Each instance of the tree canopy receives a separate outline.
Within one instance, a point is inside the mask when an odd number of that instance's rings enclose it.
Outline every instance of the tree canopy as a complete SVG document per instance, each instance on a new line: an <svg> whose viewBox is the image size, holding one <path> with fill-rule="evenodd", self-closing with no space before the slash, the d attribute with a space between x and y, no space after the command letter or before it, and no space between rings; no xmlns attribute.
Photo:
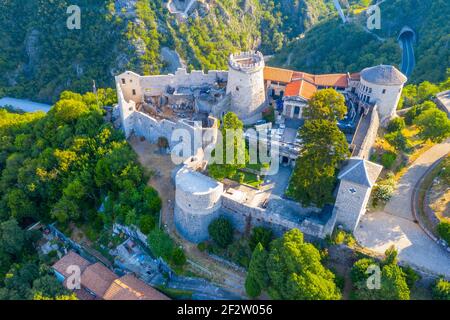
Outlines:
<svg viewBox="0 0 450 320"><path fill-rule="evenodd" d="M292 229L282 237L272 241L268 253L266 253L260 244L255 248L250 265L249 271L246 282L247 293L251 296L258 296L262 290L266 290L274 299L303 300L336 300L342 297L336 285L334 274L322 265L320 252L312 244L304 242L303 235L298 229ZM264 277L268 274L268 279Z"/></svg>

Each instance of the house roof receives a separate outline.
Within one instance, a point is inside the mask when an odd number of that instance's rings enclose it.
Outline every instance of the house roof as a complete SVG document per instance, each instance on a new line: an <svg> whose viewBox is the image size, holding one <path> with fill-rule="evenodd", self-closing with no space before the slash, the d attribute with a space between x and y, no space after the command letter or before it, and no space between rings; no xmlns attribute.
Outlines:
<svg viewBox="0 0 450 320"><path fill-rule="evenodd" d="M337 87L344 88L348 87L348 75L346 74L324 74L322 75L315 75L314 78L314 82L317 86L332 87Z"/></svg>
<svg viewBox="0 0 450 320"><path fill-rule="evenodd" d="M314 84L308 83L310 82L303 80L299 80L301 81L294 81L290 83L286 86L285 95L286 97L299 96L300 96L306 99L310 99L314 94L317 90L317 88Z"/></svg>
<svg viewBox="0 0 450 320"><path fill-rule="evenodd" d="M67 270L70 266L77 266L80 268L81 274L90 264L90 262L79 255L73 251L68 251L70 252L59 260L52 266L54 270L61 274L65 277L67 277L71 275L71 273L68 273Z"/></svg>
<svg viewBox="0 0 450 320"><path fill-rule="evenodd" d="M93 292L98 297L103 297L113 281L117 279L116 275L102 264L98 262L87 267L81 276L81 285Z"/></svg>
<svg viewBox="0 0 450 320"><path fill-rule="evenodd" d="M361 71L361 77L368 82L375 84L384 85L402 85L407 82L407 77L396 68L390 65L381 65L373 67L367 68Z"/></svg>
<svg viewBox="0 0 450 320"><path fill-rule="evenodd" d="M272 67L267 67L267 65L264 69L264 80L274 81L279 82L286 83L290 83L293 75L294 71L290 70Z"/></svg>
<svg viewBox="0 0 450 320"><path fill-rule="evenodd" d="M354 157L349 159L344 167L338 176L338 179L352 182L356 183L360 185L366 186L371 188L375 183L378 177L382 170L382 166L366 160L359 158Z"/></svg>
<svg viewBox="0 0 450 320"><path fill-rule="evenodd" d="M127 274L119 279L114 280L114 281L108 289L103 297L106 300L170 300L169 298L155 289L151 287L131 274Z"/></svg>

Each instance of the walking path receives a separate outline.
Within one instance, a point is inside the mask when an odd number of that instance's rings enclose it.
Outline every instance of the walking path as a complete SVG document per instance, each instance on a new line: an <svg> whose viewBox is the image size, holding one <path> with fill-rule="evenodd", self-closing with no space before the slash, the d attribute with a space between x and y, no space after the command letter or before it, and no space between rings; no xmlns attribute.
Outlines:
<svg viewBox="0 0 450 320"><path fill-rule="evenodd" d="M419 157L402 177L398 183L397 188L392 198L381 212L368 213L362 218L359 226L354 235L360 244L377 254L383 254L386 249L393 245L398 249L400 262L404 262L425 272L437 275L443 275L450 279L450 254L442 247L431 239L420 227L415 220L412 211L414 188L430 167L441 158L450 152L450 140L434 146Z"/></svg>
<svg viewBox="0 0 450 320"><path fill-rule="evenodd" d="M242 298L246 297L244 285L246 275L239 270L234 269L212 258L205 253L198 250L197 245L191 243L183 239L177 232L173 219L175 192L175 188L172 177L173 170L175 166L172 162L170 155L163 155L156 151L157 147L145 141L140 141L138 138L134 137L129 141L134 150L138 155L139 161L143 167L152 170L157 170L148 183L158 191L162 201L162 210L161 219L164 227L178 245L182 245L185 251L189 264L199 273L203 274L226 290Z"/></svg>

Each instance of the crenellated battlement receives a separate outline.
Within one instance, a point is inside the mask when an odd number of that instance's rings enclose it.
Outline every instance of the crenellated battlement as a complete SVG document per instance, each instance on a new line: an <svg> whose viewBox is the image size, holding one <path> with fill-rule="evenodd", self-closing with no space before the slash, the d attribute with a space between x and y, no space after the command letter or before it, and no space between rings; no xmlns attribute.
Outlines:
<svg viewBox="0 0 450 320"><path fill-rule="evenodd" d="M242 52L235 54L231 54L229 58L229 64L230 68L232 68L237 71L242 71L246 72L259 70L259 69L265 67L264 58L261 52L257 51L250 51L246 52Z"/></svg>

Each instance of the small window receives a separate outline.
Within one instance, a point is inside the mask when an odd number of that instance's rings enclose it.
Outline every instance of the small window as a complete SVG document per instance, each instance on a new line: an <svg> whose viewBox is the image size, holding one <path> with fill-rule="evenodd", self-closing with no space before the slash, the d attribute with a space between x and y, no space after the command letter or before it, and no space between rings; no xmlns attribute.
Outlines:
<svg viewBox="0 0 450 320"><path fill-rule="evenodd" d="M133 96L134 95L136 95L136 90L134 88L132 91Z"/></svg>
<svg viewBox="0 0 450 320"><path fill-rule="evenodd" d="M239 87L237 85L236 87L236 91L239 91Z"/></svg>
<svg viewBox="0 0 450 320"><path fill-rule="evenodd" d="M120 80L122 80L122 84L125 84L126 82L127 81L123 78Z"/></svg>
<svg viewBox="0 0 450 320"><path fill-rule="evenodd" d="M382 94L385 94L386 93L386 89L383 89Z"/></svg>
<svg viewBox="0 0 450 320"><path fill-rule="evenodd" d="M357 192L355 188L351 188L349 189L350 193L355 194Z"/></svg>

